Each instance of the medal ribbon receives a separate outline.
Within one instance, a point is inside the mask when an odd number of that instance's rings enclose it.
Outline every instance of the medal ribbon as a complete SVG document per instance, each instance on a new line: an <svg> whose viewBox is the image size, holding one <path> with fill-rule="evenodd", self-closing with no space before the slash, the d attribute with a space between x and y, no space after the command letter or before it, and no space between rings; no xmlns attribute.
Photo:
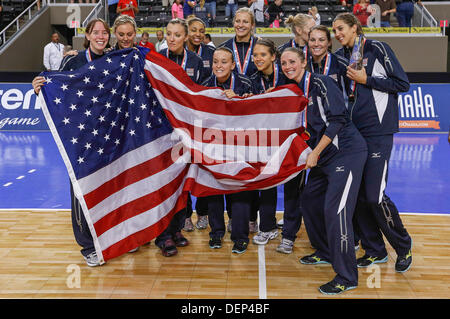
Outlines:
<svg viewBox="0 0 450 319"><path fill-rule="evenodd" d="M251 36L250 44L245 55L244 62L242 66L241 62L236 43L235 38L233 40L233 51L234 57L238 71L242 74L245 74L247 70L251 58L251 54L254 39Z"/></svg>
<svg viewBox="0 0 450 319"><path fill-rule="evenodd" d="M272 86L269 86L269 88L272 87L276 87L277 81L278 83L279 72L278 65L275 63L273 63L273 82ZM261 83L264 91L266 91L265 83L263 78L261 78Z"/></svg>
<svg viewBox="0 0 450 319"><path fill-rule="evenodd" d="M186 70L187 58L187 53L185 48L184 47L184 51L183 55L184 53L183 59L180 66L184 69L182 70ZM167 49L166 56L168 59L169 57L169 51L170 53L169 49Z"/></svg>

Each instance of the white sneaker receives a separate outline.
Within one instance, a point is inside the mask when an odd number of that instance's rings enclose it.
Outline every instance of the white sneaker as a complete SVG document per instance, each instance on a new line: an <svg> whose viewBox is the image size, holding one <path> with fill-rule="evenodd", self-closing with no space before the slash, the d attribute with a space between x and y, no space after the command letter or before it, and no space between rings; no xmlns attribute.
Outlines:
<svg viewBox="0 0 450 319"><path fill-rule="evenodd" d="M294 242L290 240L283 238L282 239L280 244L276 249L276 251L281 253L290 254L291 254L293 250Z"/></svg>
<svg viewBox="0 0 450 319"><path fill-rule="evenodd" d="M202 229L206 229L208 226L208 216L206 215L204 216L198 216L198 220L196 224L197 229L201 230Z"/></svg>
<svg viewBox="0 0 450 319"><path fill-rule="evenodd" d="M250 221L249 224L249 233L257 233L258 231L258 223L255 221Z"/></svg>
<svg viewBox="0 0 450 319"><path fill-rule="evenodd" d="M100 263L97 255L95 251L90 254L86 256L83 256L88 266L93 267L100 266Z"/></svg>
<svg viewBox="0 0 450 319"><path fill-rule="evenodd" d="M271 240L277 237L278 235L278 231L277 229L273 229L272 231L266 232L259 231L258 234L253 237L253 243L259 245L264 245L266 244Z"/></svg>

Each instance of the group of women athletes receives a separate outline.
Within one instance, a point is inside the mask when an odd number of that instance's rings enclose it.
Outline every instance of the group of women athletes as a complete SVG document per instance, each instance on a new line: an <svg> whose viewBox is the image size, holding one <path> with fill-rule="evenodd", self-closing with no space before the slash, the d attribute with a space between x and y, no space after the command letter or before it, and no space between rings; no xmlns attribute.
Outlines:
<svg viewBox="0 0 450 319"><path fill-rule="evenodd" d="M197 18L171 20L165 29L168 48L159 52L181 66L194 82L210 87L221 87L228 98L268 92L278 86L293 82L300 87L309 101L306 111L305 129L309 136L307 142L312 150L307 159L308 178L305 170L284 185L284 208L282 238L277 250L282 253L292 253L295 239L303 219L314 253L301 258L300 262L306 265L331 264L336 274L335 278L318 288L323 294L337 294L356 287L358 283L357 267L367 267L375 263L387 262L387 253L382 235L384 235L398 255L395 265L396 272L408 271L412 262L412 240L404 227L394 204L385 193L388 165L394 133L398 131L397 93L409 90L409 82L395 55L387 44L365 38L359 21L352 14L344 13L337 16L333 23L333 31L342 48L332 54L330 32L325 26L316 26L312 17L304 14L291 15L285 22L291 29L295 37L277 50L272 40L254 37L255 19L251 10L241 7L234 16L235 36L214 49L201 42L206 26ZM198 228L205 228L207 219L211 228L209 246L213 249L220 248L226 231L224 216L225 206L230 220L228 227L234 244L232 252L243 253L248 248L250 228L255 228L257 211L260 217L259 231L253 238L254 244L264 244L278 236L275 214L277 197L276 188L266 190L241 192L225 196L210 196L197 199ZM189 242L182 233L182 229L192 230L192 208L190 202L187 208L175 215L167 229L154 241L165 256L175 256L178 247L187 246ZM109 28L100 20L95 20L86 29L87 49L71 60L80 60L74 68L102 55L108 41L99 34L109 33ZM137 32L134 20L120 16L113 27L118 49L132 47ZM75 235L88 265L95 266L95 250L89 244L88 227L83 227L85 234L76 229L83 218L72 211ZM366 254L356 260L355 248L360 239ZM45 80L38 76L32 83L37 93ZM69 70L70 61L63 62L63 70Z"/></svg>

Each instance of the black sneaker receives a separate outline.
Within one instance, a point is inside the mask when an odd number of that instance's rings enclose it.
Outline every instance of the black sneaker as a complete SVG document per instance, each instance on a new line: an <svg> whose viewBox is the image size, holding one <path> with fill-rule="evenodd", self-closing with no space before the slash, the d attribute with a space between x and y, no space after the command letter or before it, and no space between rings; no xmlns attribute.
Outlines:
<svg viewBox="0 0 450 319"><path fill-rule="evenodd" d="M209 247L212 249L220 249L222 246L222 240L219 238L210 238L209 243Z"/></svg>
<svg viewBox="0 0 450 319"><path fill-rule="evenodd" d="M188 239L183 236L181 232L177 232L173 237L173 241L175 242L176 247L184 247L189 245L189 243Z"/></svg>
<svg viewBox="0 0 450 319"><path fill-rule="evenodd" d="M243 253L247 250L248 243L243 241L238 241L236 242L235 242L232 249L232 253L242 254Z"/></svg>
<svg viewBox="0 0 450 319"><path fill-rule="evenodd" d="M302 257L300 260L300 263L308 265L326 264L330 264L330 262L326 260L319 257L318 257L315 253L310 255Z"/></svg>
<svg viewBox="0 0 450 319"><path fill-rule="evenodd" d="M364 255L364 256L357 259L357 267L361 268L365 268L368 267L373 264L381 263L385 263L388 261L388 257L387 255L384 257L378 257L374 256Z"/></svg>
<svg viewBox="0 0 450 319"><path fill-rule="evenodd" d="M324 294L329 295L336 295L345 292L345 291L354 289L358 286L347 286L338 283L333 280L333 281L330 282L323 285L319 287L319 291Z"/></svg>
<svg viewBox="0 0 450 319"><path fill-rule="evenodd" d="M406 255L402 256L398 256L397 260L395 264L395 271L401 273L408 271L410 269L412 262L412 255L411 248L408 253Z"/></svg>

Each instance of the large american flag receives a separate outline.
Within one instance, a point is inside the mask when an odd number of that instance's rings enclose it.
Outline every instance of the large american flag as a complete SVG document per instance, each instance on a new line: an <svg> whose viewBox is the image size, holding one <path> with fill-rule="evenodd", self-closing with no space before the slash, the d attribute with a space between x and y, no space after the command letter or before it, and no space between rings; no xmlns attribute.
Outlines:
<svg viewBox="0 0 450 319"><path fill-rule="evenodd" d="M181 67L155 52L128 49L112 52L102 58L89 63L76 71L43 73L47 80L41 92L39 99L46 119L66 166L76 195L79 200L93 236L97 254L102 262L118 256L155 238L167 227L173 215L186 205L188 191L197 196L231 193L236 191L269 188L283 183L294 177L302 170L310 150L299 134L301 130L301 114L307 102L299 88L294 85L279 88L270 93L244 98L227 99L221 89L204 87L193 83Z"/></svg>

